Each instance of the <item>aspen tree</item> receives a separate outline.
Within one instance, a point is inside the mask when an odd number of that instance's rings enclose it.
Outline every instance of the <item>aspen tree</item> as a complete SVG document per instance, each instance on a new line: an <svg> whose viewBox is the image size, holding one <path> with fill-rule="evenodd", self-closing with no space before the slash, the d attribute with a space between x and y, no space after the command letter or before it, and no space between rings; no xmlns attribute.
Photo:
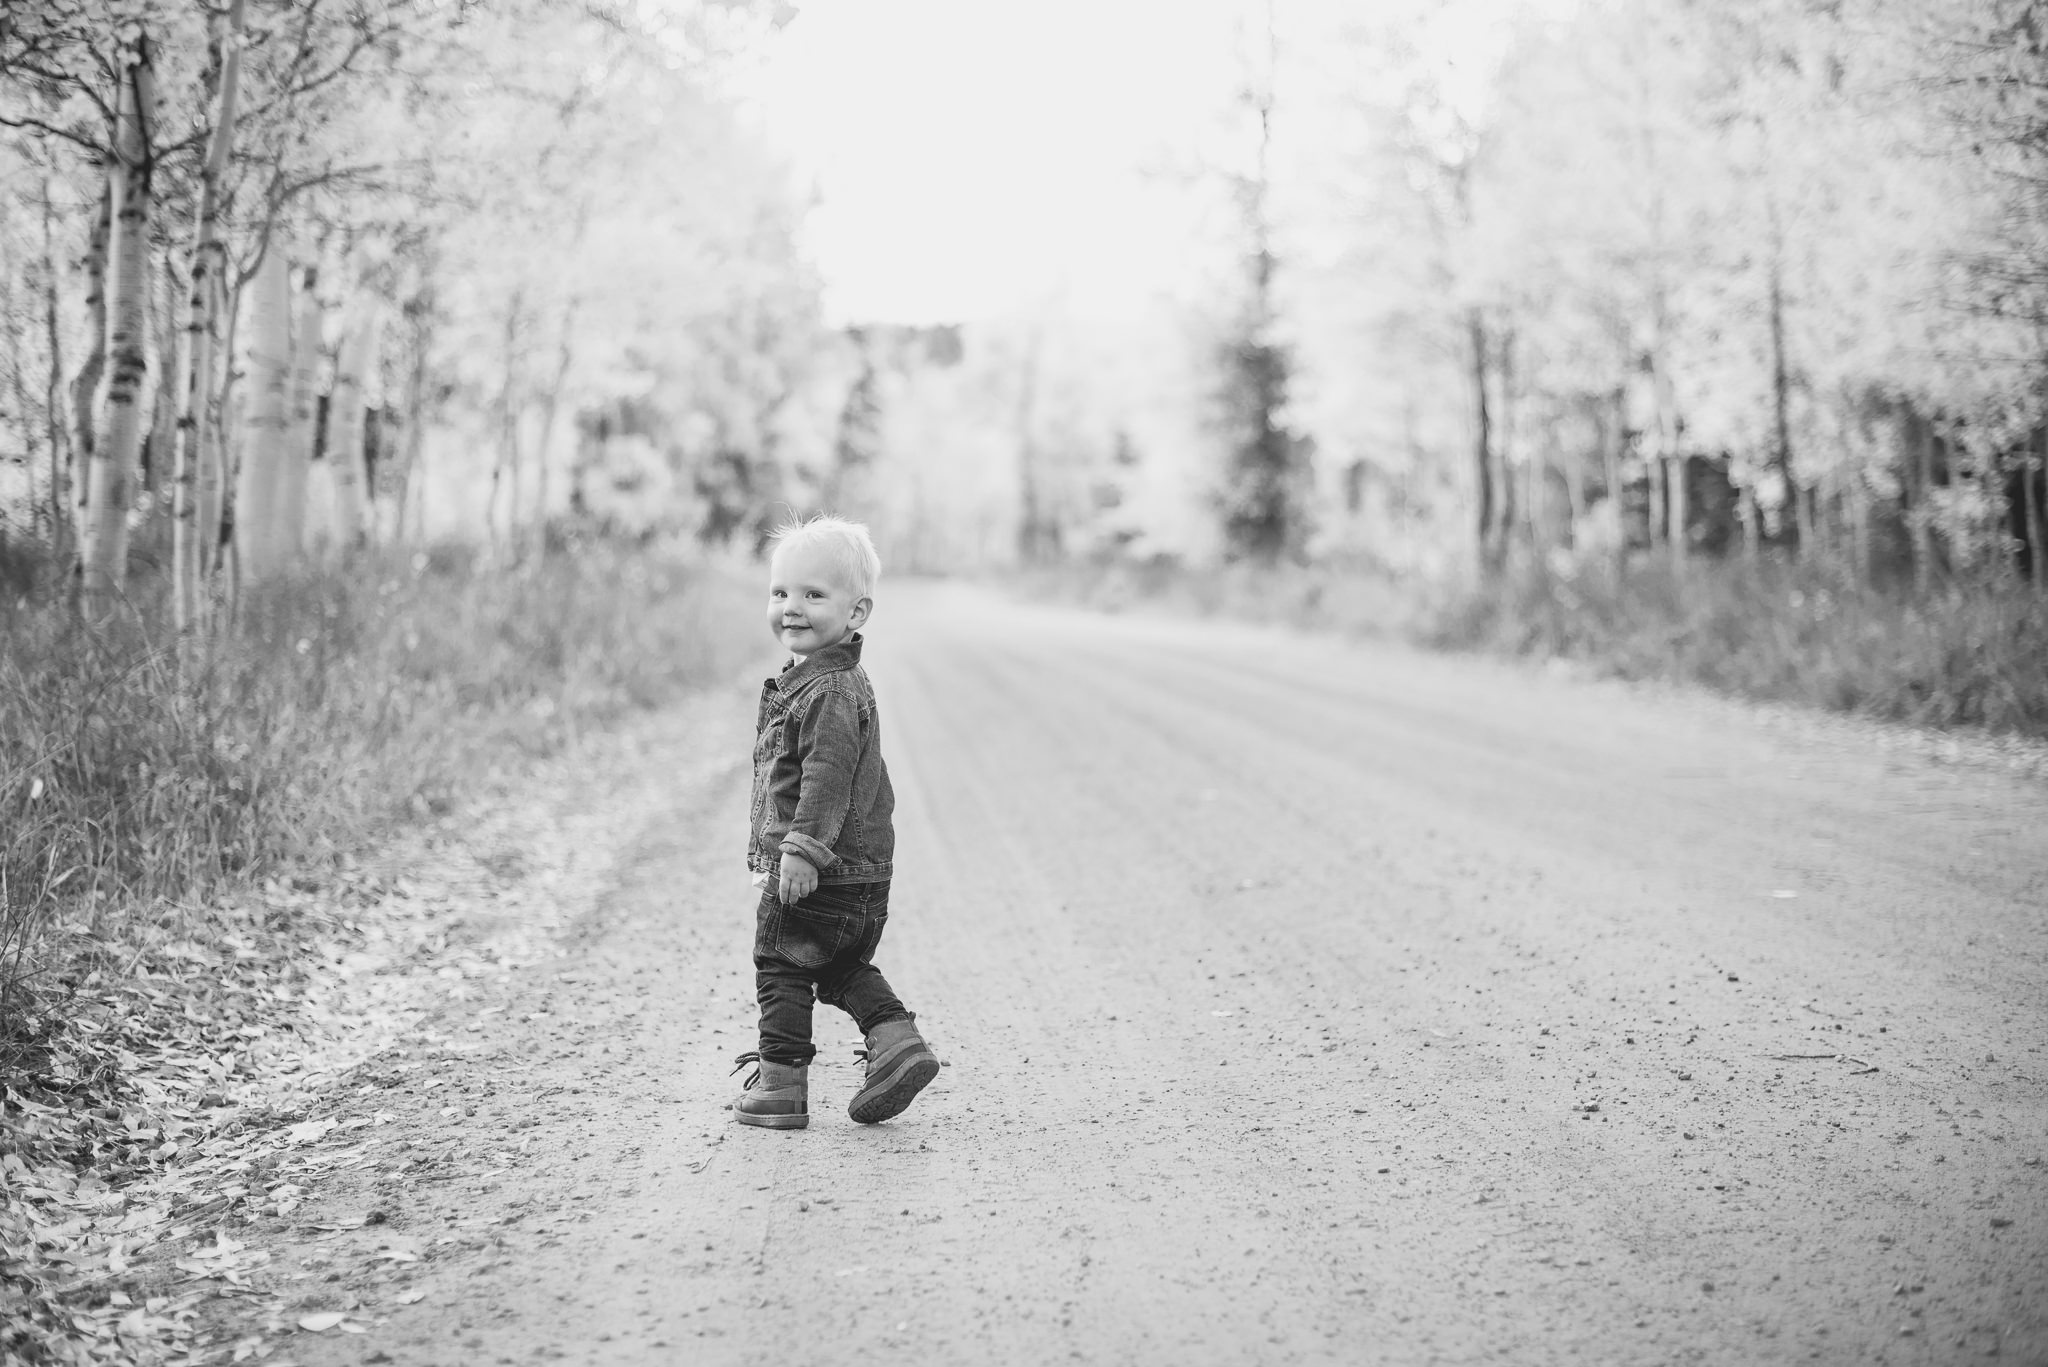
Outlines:
<svg viewBox="0 0 2048 1367"><path fill-rule="evenodd" d="M333 491L333 537L336 551L345 552L360 542L366 526L367 498L363 452L364 436L364 378L371 366L374 341L373 321L366 313L353 318L338 345L334 378L330 393L326 451Z"/></svg>
<svg viewBox="0 0 2048 1367"><path fill-rule="evenodd" d="M351 451L362 507L359 536L380 539L380 520L376 504L377 492L368 461L369 415L372 399L381 405L383 397L381 374L383 359L382 313L373 307L362 320L362 352L357 370L359 390L355 417L356 433Z"/></svg>
<svg viewBox="0 0 2048 1367"><path fill-rule="evenodd" d="M2043 494L2044 457L2048 454L2043 448L2048 441L2048 435L2037 431L2028 435L2018 467L2019 476L2020 526L2026 576L2035 592L2048 592L2048 574L2044 574L2043 558L2048 551L2048 517L2044 517Z"/></svg>
<svg viewBox="0 0 2048 1367"><path fill-rule="evenodd" d="M179 281L173 247L165 246L154 270L162 292L152 298L151 331L156 344L154 369L160 378L154 389L140 487L153 521L158 503L168 508L170 466L179 402L172 381L179 374L185 348L178 304Z"/></svg>
<svg viewBox="0 0 2048 1367"><path fill-rule="evenodd" d="M25 273L0 272L0 331L4 331L7 343L6 368L11 390L11 406L23 444L22 466L26 481L24 502L31 511L35 504L35 434L29 424L29 417L32 410L28 374L30 368L27 335L32 319L17 293L17 287L26 295L30 283ZM5 519L0 519L0 540L5 536Z"/></svg>
<svg viewBox="0 0 2048 1367"><path fill-rule="evenodd" d="M497 405L498 444L485 511L487 535L494 546L499 538L498 500L509 470L510 511L505 524L510 531L517 528L519 516L520 426L523 404L519 375L523 354L519 344L524 324L524 290L514 289L503 325L503 377Z"/></svg>
<svg viewBox="0 0 2048 1367"><path fill-rule="evenodd" d="M1469 340L1473 406L1472 455L1476 492L1475 529L1479 566L1486 573L1498 568L1492 536L1496 518L1493 417L1489 401L1489 333L1483 310L1475 304L1467 310L1467 331Z"/></svg>
<svg viewBox="0 0 2048 1367"><path fill-rule="evenodd" d="M555 369L542 401L542 412L536 442L536 461L535 524L537 545L545 550L550 490L550 466L552 439L558 415L561 396L574 359L573 344L579 300L573 295L565 306L561 323Z"/></svg>
<svg viewBox="0 0 2048 1367"><path fill-rule="evenodd" d="M112 227L109 251L109 372L103 424L104 439L91 458L89 512L84 541L84 584L88 595L102 599L121 590L125 576L128 518L142 427L141 392L147 376L146 325L151 205L150 124L153 114L153 85L149 39L139 25L130 30L123 47L114 157L110 169Z"/></svg>
<svg viewBox="0 0 2048 1367"><path fill-rule="evenodd" d="M205 585L220 567L223 549L221 536L225 512L225 487L234 438L235 384L238 377L231 360L237 352L235 333L240 311L240 289L230 291L222 281L215 315L223 320L223 334L215 348L217 363L225 367L218 387L208 398L208 416L202 426L202 438L195 450L194 536L199 584Z"/></svg>
<svg viewBox="0 0 2048 1367"><path fill-rule="evenodd" d="M409 359L404 401L404 447L394 482L393 539L403 542L419 505L415 495L424 446L424 427L429 364L434 333L435 301L431 287L422 286L403 310L408 326Z"/></svg>
<svg viewBox="0 0 2048 1367"><path fill-rule="evenodd" d="M258 268L251 297L250 341L247 359L250 380L249 403L235 493L234 540L242 575L252 580L274 575L280 563L277 531L280 476L291 434L292 345L291 340L289 271L280 244L273 244Z"/></svg>
<svg viewBox="0 0 2048 1367"><path fill-rule="evenodd" d="M314 285L315 275L309 268L297 296L292 327L288 424L280 452L274 507L276 550L281 562L295 561L305 551L308 478L317 418L317 388L324 316Z"/></svg>
<svg viewBox="0 0 2048 1367"><path fill-rule="evenodd" d="M88 333L85 351L71 386L73 432L69 521L79 542L78 553L83 557L89 496L91 456L98 444L94 410L106 360L107 338L106 280L108 248L111 235L111 182L103 179L101 196L85 262Z"/></svg>
<svg viewBox="0 0 2048 1367"><path fill-rule="evenodd" d="M53 565L62 566L65 562L67 531L70 522L64 502L64 470L68 452L60 399L64 367L53 229L53 210L50 181L47 175L42 180L40 201L42 234L41 273L48 368L44 396L45 417L49 435L48 515Z"/></svg>
<svg viewBox="0 0 2048 1367"><path fill-rule="evenodd" d="M179 405L173 462L172 592L174 620L179 630L192 628L197 618L204 549L197 484L199 470L209 449L220 304L227 251L220 232L221 183L226 173L233 144L239 77L244 0L232 0L224 14L216 17L213 36L219 73L213 126L201 170L185 337L177 393Z"/></svg>

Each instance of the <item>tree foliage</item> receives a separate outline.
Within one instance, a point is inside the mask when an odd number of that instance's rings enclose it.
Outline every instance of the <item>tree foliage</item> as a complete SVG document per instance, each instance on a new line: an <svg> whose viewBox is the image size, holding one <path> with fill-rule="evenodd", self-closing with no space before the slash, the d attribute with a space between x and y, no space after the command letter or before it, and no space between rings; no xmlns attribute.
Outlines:
<svg viewBox="0 0 2048 1367"><path fill-rule="evenodd" d="M1399 547L1418 465L1457 476L1460 508L1495 506L1472 521L1483 559L1661 544L1677 555L1726 540L1838 555L1863 567L2003 562L2009 485L2023 477L2043 418L2041 53L2034 6L1992 0L1773 4L1760 0L1589 0L1560 18L1529 8L1495 54L1457 53L1492 72L1480 101L1421 37L1439 7L1389 8L1376 28L1326 23L1324 69L1299 83L1295 124L1353 131L1309 179L1304 238L1337 245L1300 256L1289 315L1302 367L1298 413L1318 444L1320 486L1349 511L1323 541ZM1391 496L1346 500L1337 492L1352 471ZM1421 534L1441 539L1441 514Z"/></svg>
<svg viewBox="0 0 2048 1367"><path fill-rule="evenodd" d="M173 432L190 436L189 558L220 581L273 566L268 549L243 566L215 552L234 523L237 470L283 446L312 457L309 527L338 554L359 537L488 527L503 540L567 512L584 473L603 470L609 453L577 438L586 415L627 400L658 416L660 459L678 496L642 519L694 529L693 472L732 462L770 473L784 454L783 411L825 346L813 279L795 243L803 206L786 168L741 119L720 73L789 16L785 7L720 0L657 6L555 5L537 0L57 0L0 18L0 234L5 236L8 400L0 414L0 457L17 470L0 484L0 511L59 549L91 450L106 429L100 395L134 405L140 430L164 439L110 457L144 485L131 506L86 525L133 527L142 547L168 540ZM118 221L96 208L130 163L156 209L144 229L139 296L121 293ZM122 146L121 81L135 51L150 53L156 104L135 147ZM280 258L290 265L290 299L252 324L253 282ZM314 423L275 410L286 367L304 374L310 357ZM350 507L358 457L369 502ZM274 352L278 318L287 320L286 356ZM773 490L779 478L748 475L748 489ZM229 124L223 73L240 95Z"/></svg>

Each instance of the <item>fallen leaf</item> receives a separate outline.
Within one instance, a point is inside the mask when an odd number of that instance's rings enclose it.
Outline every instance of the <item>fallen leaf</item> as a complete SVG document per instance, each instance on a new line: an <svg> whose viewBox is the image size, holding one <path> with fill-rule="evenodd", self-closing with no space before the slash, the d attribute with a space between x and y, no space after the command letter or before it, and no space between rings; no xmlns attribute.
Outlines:
<svg viewBox="0 0 2048 1367"><path fill-rule="evenodd" d="M246 1244L231 1239L224 1230L215 1230L216 1242L212 1247L205 1247L194 1250L192 1256L198 1258L225 1257L243 1249Z"/></svg>
<svg viewBox="0 0 2048 1367"><path fill-rule="evenodd" d="M404 1305L416 1304L425 1298L427 1293L423 1290L414 1289L398 1293L394 1299L397 1304Z"/></svg>
<svg viewBox="0 0 2048 1367"><path fill-rule="evenodd" d="M320 1312L299 1317L297 1324L301 1329L311 1332L323 1332L341 1325L345 1318L344 1312Z"/></svg>
<svg viewBox="0 0 2048 1367"><path fill-rule="evenodd" d="M351 1230L362 1227L371 1222L367 1214L342 1217L333 1221L314 1225L315 1228L329 1232Z"/></svg>
<svg viewBox="0 0 2048 1367"><path fill-rule="evenodd" d="M316 1141L338 1125L338 1121L332 1118L299 1122L291 1125L286 1130L287 1142L293 1146Z"/></svg>

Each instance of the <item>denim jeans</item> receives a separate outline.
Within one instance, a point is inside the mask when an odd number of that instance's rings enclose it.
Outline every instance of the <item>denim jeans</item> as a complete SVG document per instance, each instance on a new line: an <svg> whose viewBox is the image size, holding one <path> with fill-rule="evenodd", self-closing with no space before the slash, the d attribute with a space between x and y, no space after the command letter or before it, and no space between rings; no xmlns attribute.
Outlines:
<svg viewBox="0 0 2048 1367"><path fill-rule="evenodd" d="M823 885L799 902L786 905L779 900L772 879L758 904L755 958L760 1019L760 1054L764 1060L786 1064L807 1064L816 1053L812 1038L812 1008L814 999L848 1012L864 1035L887 1021L912 1018L872 960L887 921L888 881Z"/></svg>

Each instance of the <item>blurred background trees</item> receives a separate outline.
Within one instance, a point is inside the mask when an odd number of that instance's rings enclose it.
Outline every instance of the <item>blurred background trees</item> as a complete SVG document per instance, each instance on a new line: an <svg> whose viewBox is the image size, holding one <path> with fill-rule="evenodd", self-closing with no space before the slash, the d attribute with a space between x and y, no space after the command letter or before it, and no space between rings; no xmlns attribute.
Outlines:
<svg viewBox="0 0 2048 1367"><path fill-rule="evenodd" d="M1405 62L1399 34L1304 18L1296 88L1311 107L1353 106L1359 134L1345 157L1304 169L1318 209L1298 227L1322 247L1295 283L1307 398L1300 412L1319 459L1318 544L1349 546L1398 566L1446 545L1443 501L1412 492L1419 475L1453 485L1469 556L1487 568L1518 558L1783 553L1836 560L1867 577L2032 564L2043 367L2037 306L2017 283L2034 199L2025 90L2040 62L2030 6L1989 3L1676 3L1671 0L1590 0L1577 6L1525 7L1492 33L1497 50L1446 56L1427 28L1448 6L1413 10ZM1381 224L1346 240L1320 220L1333 204Z"/></svg>
<svg viewBox="0 0 2048 1367"><path fill-rule="evenodd" d="M1012 472L975 511L1017 530L975 543L1021 559L1057 560L1084 546L1128 556L1366 565L1399 575L1490 575L1517 565L1582 566L1768 556L1827 564L1864 583L2028 574L2041 539L2044 356L2041 306L2040 19L2034 6L1991 0L1801 2L1402 0L1365 8L1326 0L1246 0L1188 11L1220 35L1209 112L1155 158L1150 181L1175 230L1151 246L1176 272L1134 303L1055 293L958 329L966 370L1000 372L983 404L955 412L944 459L1005 462ZM1121 365L1096 364L1062 395L1063 432L1046 430L1046 357L1118 352ZM943 458L889 449L881 461ZM1106 502L1118 527L1097 535ZM909 484L881 482L902 504Z"/></svg>
<svg viewBox="0 0 2048 1367"><path fill-rule="evenodd" d="M7 537L99 599L125 591L133 563L157 569L182 623L233 584L372 541L467 536L514 555L564 519L749 546L781 512L831 504L874 521L898 562L936 571L1093 557L1366 566L1400 576L1765 556L1827 562L1866 582L2030 574L2043 540L2048 295L2043 16L2023 0L1387 0L1213 0L1171 11L1208 46L1159 73L1099 60L1104 90L1172 80L1179 100L1054 274L957 310L838 292L815 229L836 203L761 116L762 84L794 11L740 0L564 6L521 0L49 0L0 20L0 510ZM931 107L898 121L902 232L944 201L947 169L926 156L949 114ZM1023 112L1015 138L967 151L998 179L1032 136ZM1077 173L1066 222L1083 222L1103 183Z"/></svg>
<svg viewBox="0 0 2048 1367"><path fill-rule="evenodd" d="M597 518L694 530L707 519L704 471L737 458L750 471L781 459L778 417L825 347L815 285L795 245L803 206L787 164L759 141L719 82L787 13L738 2L667 6L435 3L431 0L62 0L8 10L0 28L0 239L5 389L0 416L0 520L19 560L31 549L96 603L141 593L129 569L146 565L185 626L238 582L398 536L481 536L508 547L576 507ZM657 448L673 498L637 499L629 429L604 430L603 412L631 408Z"/></svg>

